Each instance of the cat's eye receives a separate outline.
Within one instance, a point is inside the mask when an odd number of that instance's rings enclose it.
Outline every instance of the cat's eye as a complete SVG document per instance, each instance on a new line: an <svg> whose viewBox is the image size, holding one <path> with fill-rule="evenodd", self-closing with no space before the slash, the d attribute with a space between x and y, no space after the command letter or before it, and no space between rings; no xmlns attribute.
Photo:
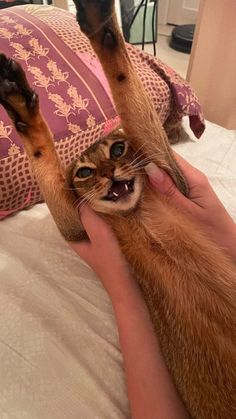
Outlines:
<svg viewBox="0 0 236 419"><path fill-rule="evenodd" d="M113 144L110 149L110 154L111 158L117 158L121 157L124 153L125 149L125 145L124 142L117 142Z"/></svg>
<svg viewBox="0 0 236 419"><path fill-rule="evenodd" d="M87 167L83 167L79 169L78 170L76 173L76 177L81 178L85 178L89 177L94 173L94 169Z"/></svg>

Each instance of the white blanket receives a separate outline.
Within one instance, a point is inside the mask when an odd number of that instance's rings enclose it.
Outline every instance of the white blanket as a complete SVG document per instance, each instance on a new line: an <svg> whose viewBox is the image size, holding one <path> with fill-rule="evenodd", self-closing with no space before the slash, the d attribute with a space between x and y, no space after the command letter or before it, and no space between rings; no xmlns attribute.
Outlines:
<svg viewBox="0 0 236 419"><path fill-rule="evenodd" d="M23 211L16 215L1 222L0 227L0 419L16 418L21 419L96 419L129 418L129 410L116 326L110 301L99 281L91 271L68 247L60 236L45 204L40 204L27 211ZM213 124L207 123L207 131L199 142L190 141L175 146L176 150L208 175L212 185L232 216L236 219L236 132L223 129Z"/></svg>

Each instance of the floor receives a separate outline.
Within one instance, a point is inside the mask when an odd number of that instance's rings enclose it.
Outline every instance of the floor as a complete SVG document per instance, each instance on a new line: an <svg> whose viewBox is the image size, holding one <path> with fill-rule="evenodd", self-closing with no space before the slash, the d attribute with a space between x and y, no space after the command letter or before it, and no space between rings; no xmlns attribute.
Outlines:
<svg viewBox="0 0 236 419"><path fill-rule="evenodd" d="M174 70L184 78L186 78L188 66L190 55L176 51L169 47L169 43L170 37L173 27L174 26L168 25L158 25L158 39L156 47L157 47L157 57L174 69ZM68 0L68 10L73 13L75 13L75 7L72 0ZM150 43L145 45L145 50L151 54L153 54L153 47ZM141 45L136 47L141 48Z"/></svg>

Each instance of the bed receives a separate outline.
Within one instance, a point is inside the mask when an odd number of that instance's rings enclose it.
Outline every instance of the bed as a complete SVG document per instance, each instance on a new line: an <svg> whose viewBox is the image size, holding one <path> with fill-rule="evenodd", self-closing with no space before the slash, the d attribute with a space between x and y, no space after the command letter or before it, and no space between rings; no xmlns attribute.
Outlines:
<svg viewBox="0 0 236 419"><path fill-rule="evenodd" d="M71 251L60 235L44 202L33 206L32 200L25 210L4 218L0 224L0 397L0 418L35 419L114 419L130 417L121 355L115 321L110 300L99 281L88 266ZM207 175L212 185L236 222L236 132L227 130L207 121L205 133L197 141L189 127L189 119L186 115L183 123L190 136L187 141L174 145L175 150Z"/></svg>

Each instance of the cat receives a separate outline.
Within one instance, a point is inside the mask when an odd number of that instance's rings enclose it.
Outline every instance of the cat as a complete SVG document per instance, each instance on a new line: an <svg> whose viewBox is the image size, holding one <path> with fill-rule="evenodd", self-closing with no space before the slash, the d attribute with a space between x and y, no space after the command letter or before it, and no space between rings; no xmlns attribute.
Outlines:
<svg viewBox="0 0 236 419"><path fill-rule="evenodd" d="M118 129L106 138L96 143L85 151L80 158L76 159L71 166L67 173L68 182L80 198L80 206L85 202L88 204L96 211L105 214L114 214L127 215L135 210L139 202L142 186L144 181L143 177L145 173L143 169L148 162L151 162L151 158L142 158L142 155L135 153L127 140L122 129Z"/></svg>
<svg viewBox="0 0 236 419"><path fill-rule="evenodd" d="M85 239L86 235L79 221L78 203L88 202L112 227L119 241L120 245L138 280L150 312L167 366L190 417L200 419L232 419L236 417L236 264L217 245L210 241L186 215L177 210L168 198L154 191L149 185L144 170L145 165L151 160L169 173L183 194L188 195L188 185L173 156L167 137L154 108L134 70L128 55L124 41L117 24L112 0L82 0L75 3L78 11L77 18L81 28L88 37L104 68L122 124L121 128L85 152L66 172L56 154L51 133L40 112L38 97L29 85L23 71L18 63L0 54L0 101L10 115L23 142L42 192L57 225L64 237L70 241Z"/></svg>

